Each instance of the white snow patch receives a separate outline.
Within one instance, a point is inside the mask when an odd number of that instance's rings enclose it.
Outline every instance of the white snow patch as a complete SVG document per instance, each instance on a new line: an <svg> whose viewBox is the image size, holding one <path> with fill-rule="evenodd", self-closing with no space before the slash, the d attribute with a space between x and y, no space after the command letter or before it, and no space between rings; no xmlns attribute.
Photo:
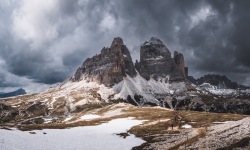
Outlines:
<svg viewBox="0 0 250 150"><path fill-rule="evenodd" d="M102 117L100 115L89 114L85 115L79 118L82 120L91 120L96 119Z"/></svg>
<svg viewBox="0 0 250 150"><path fill-rule="evenodd" d="M143 46L148 45L156 45L161 44L159 45L163 44L162 41L161 42L158 38L152 37L151 37L149 41L146 41L143 45Z"/></svg>
<svg viewBox="0 0 250 150"><path fill-rule="evenodd" d="M66 122L72 119L74 117L72 116L67 116L64 121L65 122Z"/></svg>
<svg viewBox="0 0 250 150"><path fill-rule="evenodd" d="M6 130L0 129L0 140L4 141L2 145L0 142L0 147L5 150L17 150L38 149L54 150L58 149L63 150L68 150L72 149L77 150L81 150L85 149L92 150L129 150L136 146L140 145L145 142L141 138L136 138L133 134L125 138L125 139L115 134L125 132L133 126L141 124L144 121L137 120L133 120L130 118L122 118L120 119L116 119L104 124L93 126L78 127L67 129L54 129L34 130L35 134L30 134L29 131L24 132L15 129L10 131Z"/></svg>
<svg viewBox="0 0 250 150"><path fill-rule="evenodd" d="M235 94L238 92L234 89L227 89L219 88L216 86L214 86L208 83L204 83L198 86L201 87L201 88L206 90L216 95L230 95Z"/></svg>
<svg viewBox="0 0 250 150"><path fill-rule="evenodd" d="M213 122L213 124L225 124L235 122L233 121L227 121L223 122Z"/></svg>
<svg viewBox="0 0 250 150"><path fill-rule="evenodd" d="M186 124L181 127L187 129L189 128L192 128L192 126L188 124Z"/></svg>
<svg viewBox="0 0 250 150"><path fill-rule="evenodd" d="M155 61L160 60L164 58L163 56L158 56L154 58L149 58L145 60L150 60Z"/></svg>

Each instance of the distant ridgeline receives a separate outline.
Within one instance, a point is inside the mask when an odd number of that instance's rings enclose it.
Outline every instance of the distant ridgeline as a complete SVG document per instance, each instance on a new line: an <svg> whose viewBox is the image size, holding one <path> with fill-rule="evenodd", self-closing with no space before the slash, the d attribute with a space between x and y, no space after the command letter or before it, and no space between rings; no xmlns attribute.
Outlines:
<svg viewBox="0 0 250 150"><path fill-rule="evenodd" d="M208 83L214 86L217 86L218 88L225 89L239 89L237 88L244 89L248 89L250 88L244 85L239 84L236 82L234 82L229 79L224 75L208 74L209 75L205 75L197 79L193 78L192 76L188 76L187 79L191 82L196 85L201 85L205 83Z"/></svg>
<svg viewBox="0 0 250 150"><path fill-rule="evenodd" d="M15 96L26 94L26 91L23 89L21 88L15 91L7 93L1 92L0 93L0 98L5 98Z"/></svg>

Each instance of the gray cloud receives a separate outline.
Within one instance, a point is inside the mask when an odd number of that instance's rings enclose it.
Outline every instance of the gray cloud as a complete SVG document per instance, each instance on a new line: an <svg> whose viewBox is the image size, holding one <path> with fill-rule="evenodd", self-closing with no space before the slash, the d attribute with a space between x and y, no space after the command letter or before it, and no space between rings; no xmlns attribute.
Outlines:
<svg viewBox="0 0 250 150"><path fill-rule="evenodd" d="M0 83L2 87L17 86L8 82L13 78L18 78L23 79L17 85L24 85L41 83L50 84L63 81L68 77L73 74L76 69L86 58L98 53L105 46L109 46L113 38L117 36L123 37L134 58L138 59L140 45L152 36L160 37L171 51L177 50L185 54L186 62L190 69L190 74L197 77L204 74L211 73L226 74L233 80L243 82L250 84L248 76L250 69L250 49L250 36L247 34L250 23L250 19L248 6L250 2L243 0L235 1L231 0L225 1L217 0L219 1L205 0L198 1L188 0L183 1L165 0L128 0L124 1L120 0L108 0L104 1L94 0L75 0L71 1L63 0L46 0L42 1L30 0L12 1L0 0L0 60L2 59L4 63L4 67L0 65L1 72L0 73L1 78Z"/></svg>

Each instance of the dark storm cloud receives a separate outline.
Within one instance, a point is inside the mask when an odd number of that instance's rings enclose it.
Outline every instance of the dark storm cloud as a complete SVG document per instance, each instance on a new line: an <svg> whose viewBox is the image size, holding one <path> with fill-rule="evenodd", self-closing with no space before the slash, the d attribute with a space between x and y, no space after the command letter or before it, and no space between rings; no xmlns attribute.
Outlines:
<svg viewBox="0 0 250 150"><path fill-rule="evenodd" d="M97 40L104 44L98 37L102 31L98 31L99 25L103 18L106 10L102 11L102 9L108 9L106 3L109 1L100 3L96 1L87 2L81 1L63 1L52 3L46 1L43 6L38 6L43 3L38 3L26 0L24 0L24 3L20 3L20 8L15 8L12 3L6 4L5 8L0 9L11 9L14 7L12 11L6 12L5 20L7 21L0 30L2 33L0 44L1 46L0 57L5 60L7 66L7 70L16 75L26 77L36 82L50 84L63 81L72 74L76 67L80 65L85 58L94 54L101 48L95 40ZM48 11L40 10L38 9L46 9L46 7L52 8ZM34 9L29 7L29 3L33 3ZM94 44L90 44L92 40Z"/></svg>
<svg viewBox="0 0 250 150"><path fill-rule="evenodd" d="M250 54L250 42L249 44L250 37L248 33L250 22L249 10L247 6L249 6L250 2L241 0L243 1L207 1L207 5L211 7L211 10L214 14L210 16L205 20L199 23L186 33L186 38L184 39L180 38L184 44L183 47L186 47L193 51L195 56L199 59L191 63L196 70L202 70L205 72L211 72L223 74L226 74L232 78L243 81L249 75L250 71L250 61L248 57ZM245 78L236 78L240 76Z"/></svg>
<svg viewBox="0 0 250 150"><path fill-rule="evenodd" d="M248 77L250 70L250 41L250 35L248 34L250 23L250 9L249 11L250 2L245 0L235 1L224 1L220 0L216 1L209 0L199 1L138 1L123 1L123 3L119 5L122 9L118 9L122 11L121 16L127 19L130 25L137 36L144 38L155 35L161 38L172 51L177 49L185 54L187 64L191 70L190 74L195 74L196 71L201 73L198 75L209 73L227 74L232 79L242 82Z"/></svg>
<svg viewBox="0 0 250 150"><path fill-rule="evenodd" d="M152 36L159 37L172 52L176 50L185 54L186 63L190 69L190 74L197 76L204 74L211 73L225 74L235 81L250 82L248 75L250 71L250 36L248 32L250 24L249 9L250 3L246 0L229 0L225 1L219 0L202 0L198 1L190 0L177 1L173 0L108 0L104 1L96 0L75 0L71 1L63 0L47 0L43 1L33 0L11 1L0 0L0 35L0 59L4 60L6 72L15 76L29 79L30 81L50 84L62 81L74 73L75 69L87 58L99 52L101 48L109 46L113 37L121 36L130 50L134 58L138 59L140 44L147 40ZM2 86L8 86L2 82L6 80L11 81L11 76L2 76L1 80Z"/></svg>

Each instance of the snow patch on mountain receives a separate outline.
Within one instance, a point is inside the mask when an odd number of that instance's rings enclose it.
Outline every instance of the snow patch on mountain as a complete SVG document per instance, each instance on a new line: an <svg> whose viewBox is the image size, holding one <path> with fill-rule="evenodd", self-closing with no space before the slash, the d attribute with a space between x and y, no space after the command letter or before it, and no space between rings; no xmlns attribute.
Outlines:
<svg viewBox="0 0 250 150"><path fill-rule="evenodd" d="M156 45L163 44L161 40L157 38L153 37L151 37L149 41L146 41L143 45L143 46L148 45Z"/></svg>
<svg viewBox="0 0 250 150"><path fill-rule="evenodd" d="M155 96L155 95L160 94L171 94L177 91L179 91L184 90L185 86L185 83L183 82L178 82L170 84L168 81L169 81L169 78L159 78L156 80L152 78L148 81L142 77L141 77L139 73L138 72L136 77L132 78L129 76L125 77L120 83L116 84L113 88L116 92L118 94L115 94L114 98L117 99L119 98L126 99L129 94L132 98L136 95L140 95L143 96L143 99L148 102L158 103L158 101Z"/></svg>
<svg viewBox="0 0 250 150"><path fill-rule="evenodd" d="M141 95L145 101L149 102L158 103L158 101L155 96L157 94L171 94L177 91L177 92L182 90L186 87L184 82L168 83L169 78L158 78L158 80L156 80L152 78L148 81L142 77L141 77L139 73L136 74L138 75L133 78L128 75L124 77L123 81L122 81L110 88L105 86L104 84L99 84L96 82L90 82L84 79L78 82L75 82L69 81L63 85L61 85L61 89L63 89L66 93L70 93L70 91L84 89L84 91L96 90L97 93L100 94L101 98L108 102L109 99L111 95L115 96L112 98L117 99L127 99L128 95L130 95L132 99L133 99L135 95ZM78 102L78 103L83 104L81 103L85 104L86 102L87 101L83 100ZM62 93L64 92L59 92Z"/></svg>
<svg viewBox="0 0 250 150"><path fill-rule="evenodd" d="M238 92L234 89L229 89L219 88L216 86L214 86L208 83L204 83L198 86L202 88L201 89L209 91L209 92L214 94L217 95L232 95Z"/></svg>

